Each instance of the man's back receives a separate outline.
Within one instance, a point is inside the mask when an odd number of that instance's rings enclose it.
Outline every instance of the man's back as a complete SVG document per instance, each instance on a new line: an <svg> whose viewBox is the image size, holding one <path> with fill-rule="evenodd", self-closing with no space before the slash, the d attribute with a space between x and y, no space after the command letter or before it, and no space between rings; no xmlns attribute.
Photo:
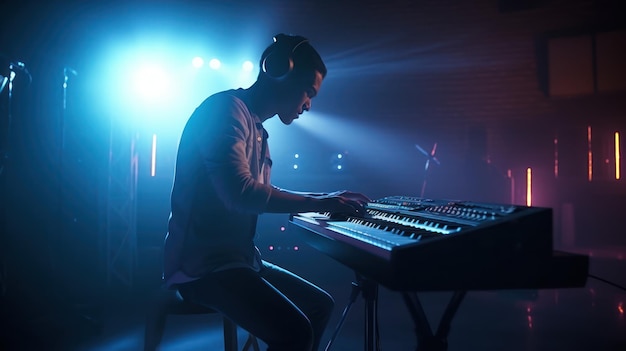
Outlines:
<svg viewBox="0 0 626 351"><path fill-rule="evenodd" d="M174 183L171 198L171 214L165 246L164 265L166 283L182 282L214 270L237 266L258 266L257 253L253 241L258 213L262 212L270 193L268 181L263 179L260 170L260 156L263 139L263 128L257 117L251 114L239 96L242 90L233 90L216 94L205 100L195 111L185 126L179 145Z"/></svg>

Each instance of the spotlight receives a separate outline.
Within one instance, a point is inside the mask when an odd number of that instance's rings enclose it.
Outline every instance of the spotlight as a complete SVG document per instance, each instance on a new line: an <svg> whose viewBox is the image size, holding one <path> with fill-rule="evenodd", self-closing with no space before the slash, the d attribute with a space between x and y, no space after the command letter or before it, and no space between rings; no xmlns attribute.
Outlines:
<svg viewBox="0 0 626 351"><path fill-rule="evenodd" d="M134 74L133 80L135 96L141 97L145 99L159 99L165 96L170 85L169 77L164 69L158 65L154 64L150 64L140 67Z"/></svg>
<svg viewBox="0 0 626 351"><path fill-rule="evenodd" d="M204 60L200 57L195 57L192 59L192 63L193 67L197 68L201 68L204 64Z"/></svg>
<svg viewBox="0 0 626 351"><path fill-rule="evenodd" d="M209 67L216 70L220 68L221 66L221 62L217 59L214 58L209 61Z"/></svg>
<svg viewBox="0 0 626 351"><path fill-rule="evenodd" d="M253 71L252 70L254 66L252 62L250 61L245 61L242 66L242 69L247 72Z"/></svg>
<svg viewBox="0 0 626 351"><path fill-rule="evenodd" d="M294 163L293 165L293 169L296 170L299 168L298 163ZM295 154L294 155L294 159L299 159L300 155L297 153ZM293 161L296 162L298 161Z"/></svg>
<svg viewBox="0 0 626 351"><path fill-rule="evenodd" d="M346 160L345 155L346 157L346 152L341 152L334 154L331 158L331 169L332 169L336 171L341 171L344 169L344 165Z"/></svg>

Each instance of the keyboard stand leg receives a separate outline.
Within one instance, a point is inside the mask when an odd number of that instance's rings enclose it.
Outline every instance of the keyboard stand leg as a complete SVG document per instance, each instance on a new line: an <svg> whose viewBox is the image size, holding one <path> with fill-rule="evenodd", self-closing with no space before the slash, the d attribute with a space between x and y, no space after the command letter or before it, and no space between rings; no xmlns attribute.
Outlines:
<svg viewBox="0 0 626 351"><path fill-rule="evenodd" d="M403 292L402 294L408 309L414 321L416 329L415 330L418 342L417 351L443 351L447 350L447 337L449 333L451 322L467 291L456 291L451 298L442 316L437 330L434 335L418 297L416 293Z"/></svg>
<svg viewBox="0 0 626 351"><path fill-rule="evenodd" d="M352 289L348 304L344 309L340 320L332 336L325 349L325 351L329 351L334 341L338 335L343 325L352 305L353 305L360 293L362 295L365 301L365 351L375 351L374 347L378 347L377 312L378 288L378 284L362 277L357 272L356 277L356 282L352 282Z"/></svg>
<svg viewBox="0 0 626 351"><path fill-rule="evenodd" d="M378 344L379 340L378 336L377 321L378 284L370 280L361 279L360 284L362 287L362 293L365 300L365 351L374 351L379 349Z"/></svg>

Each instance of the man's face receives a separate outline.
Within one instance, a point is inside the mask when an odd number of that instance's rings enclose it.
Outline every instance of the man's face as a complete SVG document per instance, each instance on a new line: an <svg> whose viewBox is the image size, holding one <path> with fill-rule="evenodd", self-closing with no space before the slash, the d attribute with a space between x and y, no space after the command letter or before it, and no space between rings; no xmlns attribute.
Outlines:
<svg viewBox="0 0 626 351"><path fill-rule="evenodd" d="M323 78L321 73L316 71L313 81L308 84L302 84L302 81L297 81L285 87L285 92L278 111L277 114L282 122L287 125L291 124L300 114L311 109L311 101L319 92Z"/></svg>

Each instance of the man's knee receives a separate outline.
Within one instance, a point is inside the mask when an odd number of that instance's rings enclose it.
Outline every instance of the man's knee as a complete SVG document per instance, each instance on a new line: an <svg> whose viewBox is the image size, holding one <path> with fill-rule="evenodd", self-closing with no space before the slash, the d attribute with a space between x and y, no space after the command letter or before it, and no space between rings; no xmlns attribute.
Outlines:
<svg viewBox="0 0 626 351"><path fill-rule="evenodd" d="M333 311L334 310L335 302L332 296L325 292L320 294L318 298L317 308L318 310L317 312L322 319L329 318Z"/></svg>
<svg viewBox="0 0 626 351"><path fill-rule="evenodd" d="M330 294L326 293L323 295L325 295L322 301L324 307L326 311L330 313L334 308L335 304L335 300L334 299Z"/></svg>

